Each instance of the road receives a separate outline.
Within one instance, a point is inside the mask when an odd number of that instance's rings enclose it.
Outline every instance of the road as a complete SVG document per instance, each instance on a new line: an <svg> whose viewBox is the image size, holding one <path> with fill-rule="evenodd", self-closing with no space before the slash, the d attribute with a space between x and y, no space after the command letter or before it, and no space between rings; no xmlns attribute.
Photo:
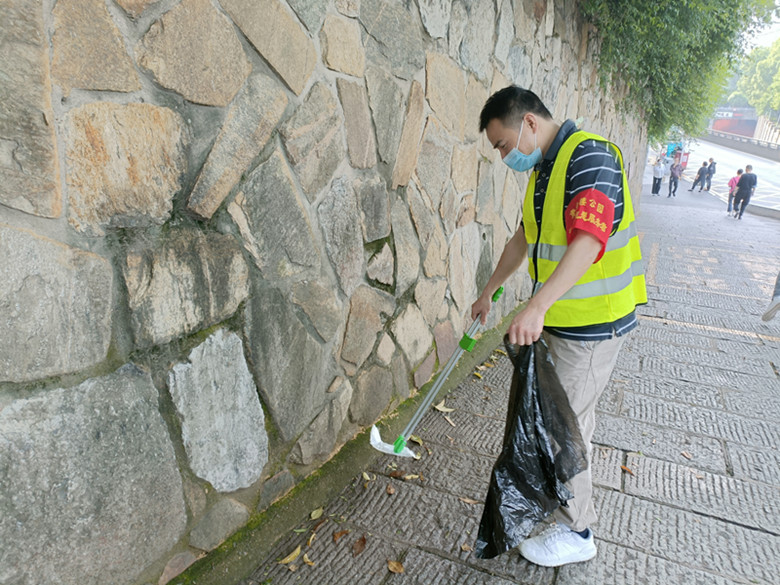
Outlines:
<svg viewBox="0 0 780 585"><path fill-rule="evenodd" d="M711 156L717 162L716 173L712 182L711 193L722 200L727 202L728 190L727 181L734 176L738 168L744 169L746 164L752 164L754 173L758 176L758 185L750 204L780 210L780 162L773 161L701 140L690 145L690 154L688 166L683 177L692 182L698 169L703 161L707 161Z"/></svg>

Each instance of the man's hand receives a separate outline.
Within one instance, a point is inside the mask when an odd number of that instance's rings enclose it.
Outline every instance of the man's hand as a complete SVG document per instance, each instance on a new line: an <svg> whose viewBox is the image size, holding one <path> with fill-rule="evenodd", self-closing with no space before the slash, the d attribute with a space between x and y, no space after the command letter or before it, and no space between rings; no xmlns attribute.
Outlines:
<svg viewBox="0 0 780 585"><path fill-rule="evenodd" d="M536 308L533 304L530 304L514 317L508 331L509 339L510 343L520 345L530 345L539 339L543 329L545 312Z"/></svg>
<svg viewBox="0 0 780 585"><path fill-rule="evenodd" d="M476 319L479 314L480 320L483 326L486 322L487 315L491 308L492 304L491 296L487 296L483 293L472 306L471 315L472 320Z"/></svg>

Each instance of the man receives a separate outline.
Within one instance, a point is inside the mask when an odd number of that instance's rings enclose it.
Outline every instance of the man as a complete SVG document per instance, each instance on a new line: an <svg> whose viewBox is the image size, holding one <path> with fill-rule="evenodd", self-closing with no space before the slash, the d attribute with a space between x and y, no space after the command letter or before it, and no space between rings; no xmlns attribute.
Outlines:
<svg viewBox="0 0 780 585"><path fill-rule="evenodd" d="M515 316L508 331L509 342L526 346L544 336L555 362L556 371L578 420L589 458L595 423L595 406L609 378L626 334L637 326L635 307L647 300L638 239L636 235L633 210L620 152L604 138L577 130L571 119L558 125L535 93L512 85L490 96L481 113L480 128L508 166L517 171L533 170L525 196L522 225L506 245L495 270L472 309L472 319L480 314L483 324L490 309L492 293L529 257L529 272L534 284L532 297L526 307ZM559 508L554 515L557 522L541 535L524 541L519 550L525 558L539 565L554 566L593 559L596 549L590 526L595 521L590 468L566 484L574 496L567 508Z"/></svg>
<svg viewBox="0 0 780 585"><path fill-rule="evenodd" d="M709 158L709 164L707 168L706 185L705 190L709 191L710 190L712 178L716 171L716 164L713 158Z"/></svg>
<svg viewBox="0 0 780 585"><path fill-rule="evenodd" d="M737 190L734 199L734 216L741 220L743 214L755 190L757 183L757 177L752 171L752 165L746 165L745 171L740 178L737 185Z"/></svg>
<svg viewBox="0 0 780 585"><path fill-rule="evenodd" d="M696 177L689 191L693 191L697 183L700 187L699 191L701 192L704 186L706 180L707 174L707 163L708 162L704 161L699 169L698 169Z"/></svg>
<svg viewBox="0 0 780 585"><path fill-rule="evenodd" d="M679 162L675 162L670 169L670 175L669 190L668 197L676 197L676 193L678 186L680 177L681 177L683 170L682 166Z"/></svg>

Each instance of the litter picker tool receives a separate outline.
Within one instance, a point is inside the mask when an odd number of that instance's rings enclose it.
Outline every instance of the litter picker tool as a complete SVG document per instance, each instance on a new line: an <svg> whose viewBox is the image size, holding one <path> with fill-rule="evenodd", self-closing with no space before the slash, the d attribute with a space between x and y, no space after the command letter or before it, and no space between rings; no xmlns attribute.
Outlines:
<svg viewBox="0 0 780 585"><path fill-rule="evenodd" d="M433 386L405 428L392 445L382 441L378 428L373 424L370 435L370 442L373 447L382 453L404 457L417 458L416 454L407 446L407 442L421 420L433 403L437 395L447 378L455 367L464 351L471 352L476 343L475 336L482 327L479 314L461 340L442 371L438 376ZM492 297L492 303L497 302L504 291L503 287L499 287Z"/></svg>

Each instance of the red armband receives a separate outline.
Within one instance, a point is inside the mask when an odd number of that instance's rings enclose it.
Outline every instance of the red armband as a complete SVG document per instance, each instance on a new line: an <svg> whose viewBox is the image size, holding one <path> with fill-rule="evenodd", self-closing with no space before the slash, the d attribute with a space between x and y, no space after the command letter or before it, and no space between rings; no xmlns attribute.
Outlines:
<svg viewBox="0 0 780 585"><path fill-rule="evenodd" d="M601 250L594 263L599 261L605 252L606 244L611 233L615 210L613 202L603 193L595 189L588 189L576 195L567 208L565 214L565 225L568 245L572 242L577 234L577 230L584 231L596 237L602 244Z"/></svg>

